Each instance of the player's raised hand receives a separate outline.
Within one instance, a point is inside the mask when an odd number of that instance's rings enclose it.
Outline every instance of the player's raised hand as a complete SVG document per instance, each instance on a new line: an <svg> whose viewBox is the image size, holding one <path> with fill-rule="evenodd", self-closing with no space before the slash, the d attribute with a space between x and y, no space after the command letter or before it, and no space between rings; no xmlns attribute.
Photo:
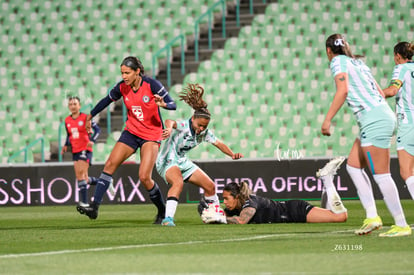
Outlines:
<svg viewBox="0 0 414 275"><path fill-rule="evenodd" d="M156 104L160 107L166 107L167 105L164 101L164 100L161 96L157 95L154 95L155 101Z"/></svg>

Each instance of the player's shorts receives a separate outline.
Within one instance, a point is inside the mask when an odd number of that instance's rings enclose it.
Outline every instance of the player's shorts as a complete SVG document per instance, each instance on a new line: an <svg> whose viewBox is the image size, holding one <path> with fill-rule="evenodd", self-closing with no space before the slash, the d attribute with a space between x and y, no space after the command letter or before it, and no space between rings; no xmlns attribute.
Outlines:
<svg viewBox="0 0 414 275"><path fill-rule="evenodd" d="M398 128L397 135L396 143L397 147L397 150L404 150L409 154L414 156L414 125L410 124L404 124L400 123Z"/></svg>
<svg viewBox="0 0 414 275"><path fill-rule="evenodd" d="M163 159L159 158L156 163L156 169L160 176L168 183L165 175L166 175L167 170L174 166L176 166L180 169L184 181L187 181L190 177L199 167L190 160L188 159L178 161L176 160L172 160L167 158Z"/></svg>
<svg viewBox="0 0 414 275"><path fill-rule="evenodd" d="M124 130L118 140L118 142L124 143L125 144L132 148L135 151L137 151L137 149L142 147L144 143L149 142L149 140L146 140L139 137L133 134L126 130ZM160 144L160 142L158 141L152 141L158 143L159 146Z"/></svg>
<svg viewBox="0 0 414 275"><path fill-rule="evenodd" d="M308 201L298 200L290 200L285 202L284 202L286 206L284 210L285 213L281 213L281 216L285 216L286 218L287 219L283 222L292 223L306 223L307 219L307 215L309 212L314 206L307 202Z"/></svg>
<svg viewBox="0 0 414 275"><path fill-rule="evenodd" d="M391 140L396 128L397 121L395 115L386 103L362 114L358 119L358 123L360 127L360 139L362 147L370 146L374 146L379 148L388 149L391 147Z"/></svg>
<svg viewBox="0 0 414 275"><path fill-rule="evenodd" d="M77 153L73 153L72 157L73 161L75 161L82 160L88 162L91 166L92 164L92 152L87 150L83 150L83 151Z"/></svg>

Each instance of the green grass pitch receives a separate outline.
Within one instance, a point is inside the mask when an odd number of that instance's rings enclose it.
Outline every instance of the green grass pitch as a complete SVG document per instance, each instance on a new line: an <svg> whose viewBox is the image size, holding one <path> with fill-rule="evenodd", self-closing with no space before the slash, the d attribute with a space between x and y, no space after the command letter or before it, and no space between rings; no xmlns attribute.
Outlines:
<svg viewBox="0 0 414 275"><path fill-rule="evenodd" d="M151 205L102 205L98 219L92 220L78 214L74 206L36 207L0 207L0 274L282 274L357 274L414 274L414 236L395 238L381 238L377 235L389 228L393 221L382 201L377 201L378 210L383 219L384 228L367 236L355 236L352 231L360 226L365 216L359 201L345 201L349 216L348 222L339 224L272 224L250 225L204 225L197 214L197 204L180 204L176 214L176 227L164 227L153 225L152 220L155 215L155 208ZM410 224L414 223L414 201L405 200L403 205L407 219Z"/></svg>

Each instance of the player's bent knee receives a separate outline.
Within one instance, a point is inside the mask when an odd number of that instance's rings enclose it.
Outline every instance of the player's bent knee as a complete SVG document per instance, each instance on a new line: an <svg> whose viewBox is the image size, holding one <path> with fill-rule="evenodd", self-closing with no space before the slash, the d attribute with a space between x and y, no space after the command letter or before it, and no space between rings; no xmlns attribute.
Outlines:
<svg viewBox="0 0 414 275"><path fill-rule="evenodd" d="M347 212L343 212L345 213L336 214L335 222L341 223L342 222L346 222L348 217Z"/></svg>

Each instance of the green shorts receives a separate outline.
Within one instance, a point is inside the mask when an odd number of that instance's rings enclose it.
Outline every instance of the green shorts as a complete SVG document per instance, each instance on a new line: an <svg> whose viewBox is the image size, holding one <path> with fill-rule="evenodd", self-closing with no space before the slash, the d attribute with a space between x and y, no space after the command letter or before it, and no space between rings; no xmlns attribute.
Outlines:
<svg viewBox="0 0 414 275"><path fill-rule="evenodd" d="M398 127L396 143L397 145L397 150L404 150L409 153L409 154L414 156L414 125L410 124L404 124L400 123Z"/></svg>
<svg viewBox="0 0 414 275"><path fill-rule="evenodd" d="M392 111L388 104L384 104L369 111L365 112L358 118L358 122L360 129L360 139L362 147L371 146L387 149L391 148L391 140L396 128L396 116Z"/></svg>
<svg viewBox="0 0 414 275"><path fill-rule="evenodd" d="M156 169L160 176L168 183L168 182L165 175L166 175L167 170L174 166L176 166L180 169L184 181L188 180L193 173L199 168L198 166L188 159L180 159L180 161L170 159L166 158L164 159L158 158L156 164Z"/></svg>

